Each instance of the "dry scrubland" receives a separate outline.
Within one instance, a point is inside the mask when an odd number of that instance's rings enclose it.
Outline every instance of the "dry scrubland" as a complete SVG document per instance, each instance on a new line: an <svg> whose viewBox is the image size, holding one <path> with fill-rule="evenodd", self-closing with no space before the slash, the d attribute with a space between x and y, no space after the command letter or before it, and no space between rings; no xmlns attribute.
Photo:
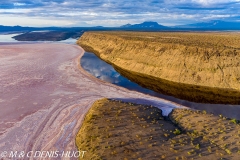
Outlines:
<svg viewBox="0 0 240 160"><path fill-rule="evenodd" d="M115 69L119 71L123 75L143 86L165 94L172 95L176 97L198 102L240 104L240 33L195 33L187 32L185 33L177 32L94 32L87 32L79 39L78 44L88 51L93 52L105 61L113 65Z"/></svg>
<svg viewBox="0 0 240 160"><path fill-rule="evenodd" d="M161 110L152 106L146 106L105 99L102 99L95 102L85 117L83 124L76 138L76 143L80 151L81 150L86 150L85 159L93 159L91 160L102 159L126 160L135 159L149 159L153 160L164 159L221 159L238 160L240 155L240 126L236 120L229 120L221 116L217 117L204 112L188 110L178 109L173 110L169 117L163 117Z"/></svg>

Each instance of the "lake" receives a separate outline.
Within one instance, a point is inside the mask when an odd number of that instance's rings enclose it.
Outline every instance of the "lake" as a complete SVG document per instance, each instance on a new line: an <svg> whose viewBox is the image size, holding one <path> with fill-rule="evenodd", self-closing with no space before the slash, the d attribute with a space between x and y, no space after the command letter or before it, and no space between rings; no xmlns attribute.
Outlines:
<svg viewBox="0 0 240 160"><path fill-rule="evenodd" d="M8 43L12 42L10 43L17 42L19 42L11 37L13 37L19 35L19 33L15 34L17 33L14 34L0 33L0 42L6 42L4 43L10 42Z"/></svg>

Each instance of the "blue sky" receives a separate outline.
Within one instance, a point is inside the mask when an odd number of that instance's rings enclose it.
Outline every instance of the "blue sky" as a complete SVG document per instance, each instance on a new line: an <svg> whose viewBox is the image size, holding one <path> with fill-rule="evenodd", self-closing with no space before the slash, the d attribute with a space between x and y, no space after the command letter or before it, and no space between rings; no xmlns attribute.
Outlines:
<svg viewBox="0 0 240 160"><path fill-rule="evenodd" d="M240 21L240 0L0 0L0 24L5 25L39 26L119 26L129 23L133 24L145 21L155 21L161 24L169 26L193 23L205 21L215 20L236 21Z"/></svg>

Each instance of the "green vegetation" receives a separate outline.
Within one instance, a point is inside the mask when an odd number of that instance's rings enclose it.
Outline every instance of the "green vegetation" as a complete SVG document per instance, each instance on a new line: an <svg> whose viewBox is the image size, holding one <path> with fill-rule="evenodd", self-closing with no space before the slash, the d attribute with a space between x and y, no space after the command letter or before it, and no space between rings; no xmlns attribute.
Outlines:
<svg viewBox="0 0 240 160"><path fill-rule="evenodd" d="M202 33L160 32L100 32L86 32L77 43L86 50L94 53L102 59L112 65L116 70L129 79L138 83L143 86L156 91L183 99L198 102L217 103L240 104L240 44L240 38L239 33Z"/></svg>
<svg viewBox="0 0 240 160"><path fill-rule="evenodd" d="M235 119L229 120L228 118L221 116L223 115L218 116L220 117L214 116L205 112L189 110L187 109L174 109L172 113L171 113L169 117L173 122L178 124L178 125L181 129L182 130L192 137L192 141L194 141L199 138L204 140L210 142L210 144L207 148L207 149L210 153L214 152L212 147L214 146L218 148L217 151L220 156L227 155L225 154L231 155L231 159L237 159L240 147L240 126L237 120ZM203 145L199 144L198 144L194 146L197 149L201 149ZM220 154L220 150L226 152Z"/></svg>
<svg viewBox="0 0 240 160"><path fill-rule="evenodd" d="M83 124L76 137L76 142L78 149L87 151L84 158L93 160L100 159L123 159L127 160L144 159L215 159L238 159L240 151L240 126L222 117L222 118L198 111L175 109L168 118L162 116L162 111L159 109L152 106L140 105L113 100L102 99L95 102L87 114L83 123Z"/></svg>

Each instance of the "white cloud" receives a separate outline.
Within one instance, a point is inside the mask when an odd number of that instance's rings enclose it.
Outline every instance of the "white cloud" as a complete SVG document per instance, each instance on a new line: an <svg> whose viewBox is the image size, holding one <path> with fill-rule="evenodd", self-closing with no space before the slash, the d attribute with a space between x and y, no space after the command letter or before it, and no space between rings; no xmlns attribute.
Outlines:
<svg viewBox="0 0 240 160"><path fill-rule="evenodd" d="M207 5L221 4L235 2L239 2L239 0L192 0L192 2L194 2L198 3L202 5L209 6Z"/></svg>
<svg viewBox="0 0 240 160"><path fill-rule="evenodd" d="M232 17L234 15L209 15L204 17L201 19L209 20L207 19L214 20L212 19L226 18Z"/></svg>
<svg viewBox="0 0 240 160"><path fill-rule="evenodd" d="M45 26L66 26L75 24L70 20L59 20L49 19L45 19L41 17L29 17L11 16L6 17L4 16L0 16L0 20L2 24L7 24L13 26L18 25L27 26L31 26L35 27L40 26L44 27Z"/></svg>
<svg viewBox="0 0 240 160"><path fill-rule="evenodd" d="M0 9L0 14L7 14L5 13L9 14L13 14L11 15L18 14L24 14L28 13L32 11L31 9Z"/></svg>
<svg viewBox="0 0 240 160"><path fill-rule="evenodd" d="M165 25L169 25L193 23L197 21L212 19L220 19L236 17L240 16L239 10L240 6L239 0L166 0L150 1L128 0L90 0L86 1L80 0L9 0L6 2L0 1L0 9L1 25L24 25L33 26L42 25L40 26L53 25L63 26L70 25L74 26L89 25L96 26L100 25L105 26L118 26L129 23L140 23L144 21L155 21Z"/></svg>
<svg viewBox="0 0 240 160"><path fill-rule="evenodd" d="M16 6L25 6L27 4L25 3L20 3L16 2L18 3L13 3L15 7Z"/></svg>

